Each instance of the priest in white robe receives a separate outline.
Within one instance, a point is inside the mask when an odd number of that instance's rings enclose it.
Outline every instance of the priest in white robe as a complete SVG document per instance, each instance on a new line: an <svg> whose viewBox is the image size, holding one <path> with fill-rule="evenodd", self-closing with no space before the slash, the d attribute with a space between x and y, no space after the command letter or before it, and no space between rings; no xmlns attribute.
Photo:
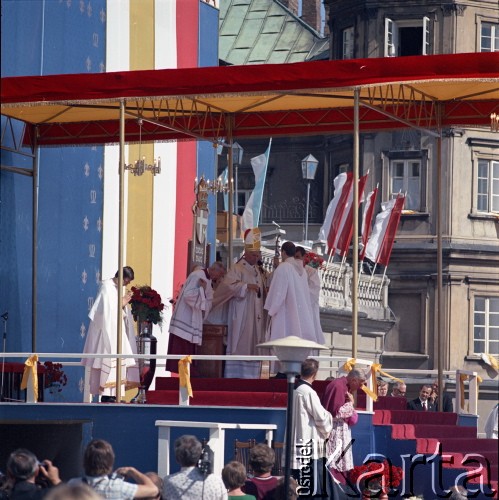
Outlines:
<svg viewBox="0 0 499 500"><path fill-rule="evenodd" d="M295 258L303 263L307 277L307 281L309 289L312 309L312 315L316 332L317 342L324 345L325 338L320 321L320 309L319 302L321 286L321 280L317 269L310 264L305 264L304 259L306 252L304 248L298 245L296 248Z"/></svg>
<svg viewBox="0 0 499 500"><path fill-rule="evenodd" d="M102 282L97 296L89 313L90 323L83 352L87 354L109 354L117 352L118 308L119 297L121 294L118 290L118 272L116 272L115 277ZM91 394L111 397L115 396L117 379L116 375L117 359L112 357L107 358L83 358L82 363L86 368ZM126 292L121 299L122 313L122 337L121 354L137 354L136 339L132 315L128 304L131 298L131 292ZM126 389L139 386L139 373L136 360L132 358L121 359L121 381ZM134 270L127 265L123 270L123 286L128 285L134 278Z"/></svg>
<svg viewBox="0 0 499 500"><path fill-rule="evenodd" d="M245 231L245 251L243 256L229 271L215 293L214 304L219 307L228 302L227 323L228 329L227 348L226 353L232 355L261 355L261 351L256 349L256 345L264 341L265 332L264 307L265 284L263 280L261 271L258 266L258 262L261 256L260 250L261 240L260 230L256 228ZM225 364L225 378L260 378L261 363L257 361L245 361L227 360Z"/></svg>
<svg viewBox="0 0 499 500"><path fill-rule="evenodd" d="M202 344L203 322L212 308L213 294L213 282L221 278L225 273L225 266L220 262L214 262L208 269L198 268L190 273L181 290L175 305L169 328L168 354L190 355L195 353L196 346ZM178 372L178 360L167 360L166 369L173 372Z"/></svg>
<svg viewBox="0 0 499 500"><path fill-rule="evenodd" d="M267 333L267 340L274 340L289 336L295 336L316 342L320 341L317 336L313 318L306 272L301 262L295 259L295 245L289 241L283 244L281 248L281 262L274 271L267 298L264 306L270 317Z"/></svg>

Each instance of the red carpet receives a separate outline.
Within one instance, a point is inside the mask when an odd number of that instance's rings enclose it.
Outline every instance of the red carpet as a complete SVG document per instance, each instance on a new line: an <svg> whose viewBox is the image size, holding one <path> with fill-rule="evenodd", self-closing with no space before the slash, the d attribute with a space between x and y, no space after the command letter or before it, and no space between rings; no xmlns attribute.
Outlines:
<svg viewBox="0 0 499 500"><path fill-rule="evenodd" d="M495 495L488 498L498 498L498 441L491 439L478 439L476 427L457 426L457 414L452 413L405 411L376 410L373 420L374 425L391 426L391 440L415 441L415 452L430 457L435 454L441 454L444 468L448 471L454 471L453 475L455 479L461 474L468 474L469 483L477 484L483 481L495 491Z"/></svg>

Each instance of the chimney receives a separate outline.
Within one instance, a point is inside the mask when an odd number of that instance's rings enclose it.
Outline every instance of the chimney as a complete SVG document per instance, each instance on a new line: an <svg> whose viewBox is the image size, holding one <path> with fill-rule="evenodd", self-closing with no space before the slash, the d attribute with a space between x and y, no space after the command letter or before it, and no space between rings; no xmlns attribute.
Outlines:
<svg viewBox="0 0 499 500"><path fill-rule="evenodd" d="M321 0L302 0L302 15L301 17L303 21L320 33L321 29L321 12L320 14L321 6Z"/></svg>

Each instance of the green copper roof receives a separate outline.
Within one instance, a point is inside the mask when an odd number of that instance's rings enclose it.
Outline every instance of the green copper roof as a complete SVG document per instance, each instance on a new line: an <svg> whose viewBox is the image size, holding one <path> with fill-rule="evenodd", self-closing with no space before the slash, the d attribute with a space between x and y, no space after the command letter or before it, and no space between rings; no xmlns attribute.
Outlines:
<svg viewBox="0 0 499 500"><path fill-rule="evenodd" d="M219 58L227 63L232 65L297 62L305 61L317 55L317 46L322 46L327 40L291 12L277 0L220 0L219 45Z"/></svg>

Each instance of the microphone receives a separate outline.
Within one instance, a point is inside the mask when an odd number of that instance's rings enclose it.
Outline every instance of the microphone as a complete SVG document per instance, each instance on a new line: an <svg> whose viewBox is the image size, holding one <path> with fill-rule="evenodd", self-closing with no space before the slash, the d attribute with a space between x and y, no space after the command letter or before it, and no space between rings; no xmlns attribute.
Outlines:
<svg viewBox="0 0 499 500"><path fill-rule="evenodd" d="M8 311L5 312L5 313L1 315L1 318L5 321L9 320L8 319Z"/></svg>

